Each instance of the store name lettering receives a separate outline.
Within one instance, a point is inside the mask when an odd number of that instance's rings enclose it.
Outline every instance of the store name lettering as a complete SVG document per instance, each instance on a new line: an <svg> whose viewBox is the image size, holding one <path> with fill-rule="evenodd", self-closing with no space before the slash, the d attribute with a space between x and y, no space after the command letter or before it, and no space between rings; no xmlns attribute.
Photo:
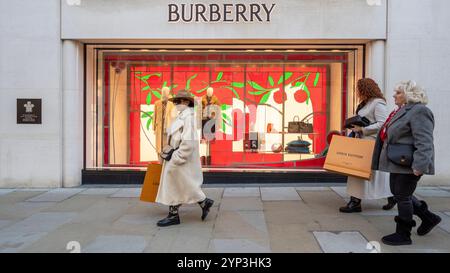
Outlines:
<svg viewBox="0 0 450 273"><path fill-rule="evenodd" d="M210 5L202 4L168 4L168 21L173 23L178 22L192 23L193 22L237 22L235 23L267 22L271 22L271 16L276 4L208 4Z"/></svg>

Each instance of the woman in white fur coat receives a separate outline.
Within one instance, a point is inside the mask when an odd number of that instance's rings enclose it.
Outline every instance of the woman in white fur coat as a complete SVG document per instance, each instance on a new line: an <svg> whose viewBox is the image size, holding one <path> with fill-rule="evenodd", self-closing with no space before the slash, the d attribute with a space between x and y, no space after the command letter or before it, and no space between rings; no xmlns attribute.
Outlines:
<svg viewBox="0 0 450 273"><path fill-rule="evenodd" d="M182 204L189 204L198 203L202 210L201 220L205 219L214 202L213 200L207 198L201 188L203 181L203 176L199 153L199 140L195 124L194 109L194 99L189 92L182 90L175 97L170 99L174 104L179 113L177 117L169 129L168 134L168 145L175 149L169 161L165 160L163 164L162 173L158 193L156 198L156 202L169 206L169 215L157 223L160 227L180 224L180 220L178 210Z"/></svg>

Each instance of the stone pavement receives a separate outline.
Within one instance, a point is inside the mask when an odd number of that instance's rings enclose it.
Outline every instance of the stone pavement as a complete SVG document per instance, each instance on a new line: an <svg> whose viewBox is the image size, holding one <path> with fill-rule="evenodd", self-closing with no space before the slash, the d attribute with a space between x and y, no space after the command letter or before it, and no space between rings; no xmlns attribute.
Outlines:
<svg viewBox="0 0 450 273"><path fill-rule="evenodd" d="M346 215L338 212L338 208L346 203L348 197L343 186L330 187L322 185L308 186L303 185L271 186L219 187L206 184L204 189L208 196L216 201L205 223L200 220L201 211L197 205L185 205L180 209L181 225L164 228L157 227L156 222L167 215L167 206L139 202L140 187L96 186L65 189L0 189L0 252L68 252L80 250L84 252L237 252L299 252L303 253L367 252L376 251L385 252L450 252L450 187L424 187L417 190L417 195L428 202L431 208L443 218L442 224L429 235L420 237L413 231L413 246L391 247L377 243L383 235L392 233L395 229L393 219L397 209L387 212L380 209L386 200L368 201L363 203L363 213Z"/></svg>

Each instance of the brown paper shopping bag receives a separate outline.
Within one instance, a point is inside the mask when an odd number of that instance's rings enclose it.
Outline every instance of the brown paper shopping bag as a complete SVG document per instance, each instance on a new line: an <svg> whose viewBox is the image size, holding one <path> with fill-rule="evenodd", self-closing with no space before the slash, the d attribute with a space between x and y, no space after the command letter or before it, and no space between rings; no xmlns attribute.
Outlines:
<svg viewBox="0 0 450 273"><path fill-rule="evenodd" d="M148 166L145 177L141 192L140 200L146 202L155 202L158 191L161 174L162 169L162 165L160 164L153 164L153 163Z"/></svg>
<svg viewBox="0 0 450 273"><path fill-rule="evenodd" d="M325 170L349 176L352 176L369 180L372 172L371 168L375 142L374 140L361 139L339 136L334 136L330 145L329 151L327 155L324 167Z"/></svg>

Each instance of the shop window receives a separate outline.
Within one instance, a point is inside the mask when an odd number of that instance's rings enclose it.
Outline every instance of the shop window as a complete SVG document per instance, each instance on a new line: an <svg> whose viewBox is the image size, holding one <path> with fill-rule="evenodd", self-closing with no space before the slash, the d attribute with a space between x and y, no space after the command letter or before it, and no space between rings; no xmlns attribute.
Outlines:
<svg viewBox="0 0 450 273"><path fill-rule="evenodd" d="M195 109L200 140L200 155L203 166L209 168L284 168L289 169L322 168L330 134L342 131L342 121L353 109L353 86L361 65L357 60L355 50L308 52L279 52L275 53L238 51L232 52L150 52L146 53L129 51L125 52L111 50L99 53L96 58L95 82L88 93L88 104L98 110L88 115L87 142L87 159L89 167L114 167L119 168L142 167L159 159L156 150L156 137L153 125L155 104L161 97L162 88L169 87L172 95L183 89L190 91L197 101ZM207 94L208 88L212 88L217 99L218 115L213 123L215 129L211 135L204 120L206 114L201 103Z"/></svg>

